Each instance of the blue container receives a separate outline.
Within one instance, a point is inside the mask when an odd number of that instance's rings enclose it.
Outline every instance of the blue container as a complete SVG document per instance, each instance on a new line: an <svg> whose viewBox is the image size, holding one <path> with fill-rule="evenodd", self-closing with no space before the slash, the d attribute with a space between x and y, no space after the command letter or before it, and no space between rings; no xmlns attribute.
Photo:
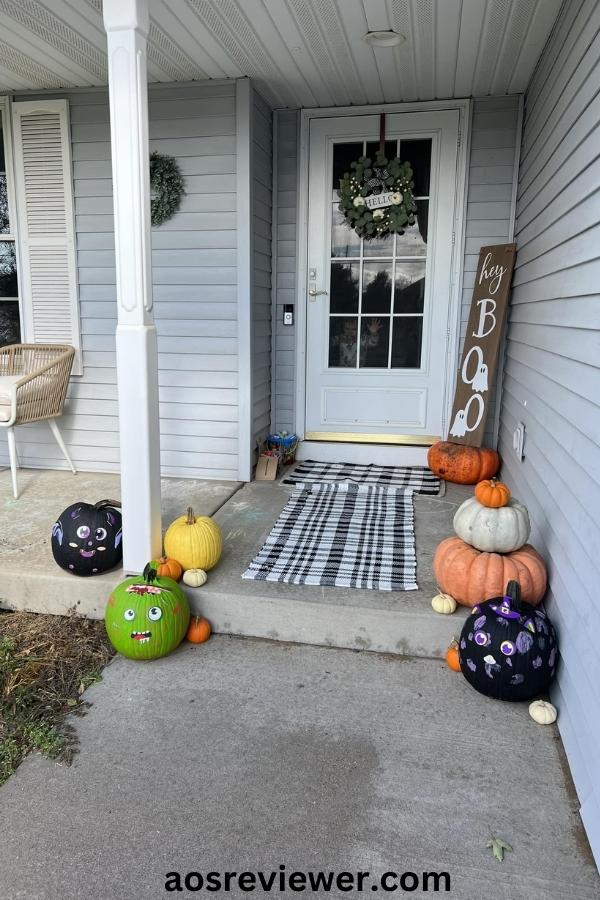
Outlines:
<svg viewBox="0 0 600 900"><path fill-rule="evenodd" d="M295 454L298 442L298 438L295 434L291 434L284 432L269 435L267 438L267 447L270 449L275 449L279 450L283 464L288 464L293 462L295 458Z"/></svg>

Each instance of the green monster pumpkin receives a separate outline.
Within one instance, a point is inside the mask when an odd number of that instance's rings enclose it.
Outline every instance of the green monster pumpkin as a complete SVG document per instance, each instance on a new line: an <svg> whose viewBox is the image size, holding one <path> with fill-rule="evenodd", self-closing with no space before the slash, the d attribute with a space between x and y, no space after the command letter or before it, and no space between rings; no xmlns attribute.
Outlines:
<svg viewBox="0 0 600 900"><path fill-rule="evenodd" d="M170 653L180 644L187 632L190 616L189 606L185 593L173 579L166 577L158 577L155 569L149 564L145 567L143 575L127 578L114 589L109 599L105 613L105 625L108 636L114 648L124 656L134 659L155 659Z"/></svg>

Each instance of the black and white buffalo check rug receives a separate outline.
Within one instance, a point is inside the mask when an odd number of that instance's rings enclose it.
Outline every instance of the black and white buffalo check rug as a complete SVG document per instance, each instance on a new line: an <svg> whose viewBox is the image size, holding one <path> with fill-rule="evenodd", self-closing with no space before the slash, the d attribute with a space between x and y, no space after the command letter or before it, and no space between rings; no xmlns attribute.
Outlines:
<svg viewBox="0 0 600 900"><path fill-rule="evenodd" d="M359 464L333 463L306 461L297 463L292 471L282 479L285 484L319 483L321 484L345 482L360 484L372 484L384 487L401 487L421 494L436 495L440 493L441 481L428 467L390 466Z"/></svg>
<svg viewBox="0 0 600 900"><path fill-rule="evenodd" d="M301 584L346 587L387 591L417 590L413 500L412 491L399 488L340 483L298 485L277 520L265 543L242 577L246 579Z"/></svg>

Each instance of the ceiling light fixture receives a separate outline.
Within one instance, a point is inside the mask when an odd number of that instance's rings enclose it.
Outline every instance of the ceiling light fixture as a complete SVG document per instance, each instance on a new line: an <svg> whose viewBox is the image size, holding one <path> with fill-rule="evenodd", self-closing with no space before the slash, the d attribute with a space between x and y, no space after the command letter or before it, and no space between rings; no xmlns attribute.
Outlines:
<svg viewBox="0 0 600 900"><path fill-rule="evenodd" d="M395 47L406 41L406 36L392 30L381 30L379 31L368 31L363 37L364 41L371 46L379 48Z"/></svg>

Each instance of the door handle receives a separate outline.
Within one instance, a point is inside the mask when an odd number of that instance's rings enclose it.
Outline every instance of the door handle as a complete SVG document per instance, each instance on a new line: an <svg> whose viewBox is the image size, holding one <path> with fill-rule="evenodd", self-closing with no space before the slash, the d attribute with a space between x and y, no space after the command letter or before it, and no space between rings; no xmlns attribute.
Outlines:
<svg viewBox="0 0 600 900"><path fill-rule="evenodd" d="M326 295L328 292L325 290L308 289L310 290L308 292L309 296L314 297L322 295Z"/></svg>

